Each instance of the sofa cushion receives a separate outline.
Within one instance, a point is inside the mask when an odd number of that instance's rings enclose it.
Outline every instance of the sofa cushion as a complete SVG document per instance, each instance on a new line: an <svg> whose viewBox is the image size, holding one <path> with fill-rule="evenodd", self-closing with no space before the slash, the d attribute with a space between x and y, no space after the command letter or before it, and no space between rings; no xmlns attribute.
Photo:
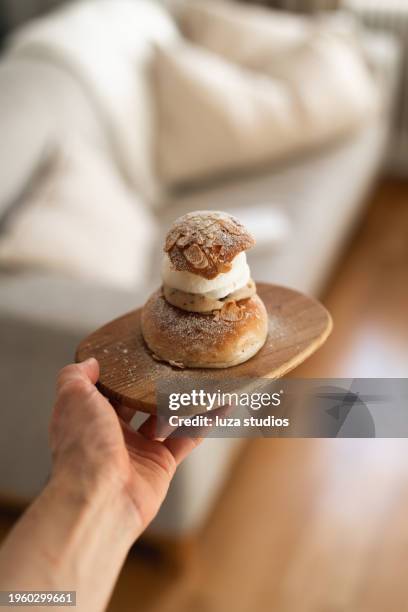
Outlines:
<svg viewBox="0 0 408 612"><path fill-rule="evenodd" d="M167 185L187 183L232 171L266 163L320 144L351 131L373 112L377 101L377 92L367 68L358 53L339 37L322 33L289 54L267 75L242 68L208 51L190 44L181 44L157 48L152 68L158 117L157 152L158 174Z"/></svg>
<svg viewBox="0 0 408 612"><path fill-rule="evenodd" d="M72 138L67 137L64 144L55 151L40 177L26 196L24 203L10 215L0 239L0 266L8 268L39 268L78 278L93 280L104 284L130 288L142 283L145 279L150 258L150 250L155 234L155 225L149 213L136 195L126 188L107 155Z"/></svg>

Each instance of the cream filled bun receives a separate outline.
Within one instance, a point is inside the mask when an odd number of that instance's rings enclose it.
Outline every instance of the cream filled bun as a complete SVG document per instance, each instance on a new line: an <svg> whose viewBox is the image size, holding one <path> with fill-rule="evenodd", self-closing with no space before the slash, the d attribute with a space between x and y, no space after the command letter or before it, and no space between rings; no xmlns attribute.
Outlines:
<svg viewBox="0 0 408 612"><path fill-rule="evenodd" d="M244 362L257 353L264 343L267 335L267 314L261 299L256 294L256 286L251 277L245 251L255 244L254 239L239 221L225 213L213 211L196 211L183 216L174 222L166 237L161 273L163 286L151 296L142 311L142 332L146 343L155 358L180 367L213 368L225 368Z"/></svg>

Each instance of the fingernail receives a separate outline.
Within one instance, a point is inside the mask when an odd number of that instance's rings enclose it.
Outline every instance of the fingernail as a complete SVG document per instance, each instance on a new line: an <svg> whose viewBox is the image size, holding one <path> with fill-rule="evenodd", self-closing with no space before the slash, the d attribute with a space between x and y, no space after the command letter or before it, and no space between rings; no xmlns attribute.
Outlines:
<svg viewBox="0 0 408 612"><path fill-rule="evenodd" d="M97 361L95 357L90 357L88 358L81 363L83 364L90 364Z"/></svg>

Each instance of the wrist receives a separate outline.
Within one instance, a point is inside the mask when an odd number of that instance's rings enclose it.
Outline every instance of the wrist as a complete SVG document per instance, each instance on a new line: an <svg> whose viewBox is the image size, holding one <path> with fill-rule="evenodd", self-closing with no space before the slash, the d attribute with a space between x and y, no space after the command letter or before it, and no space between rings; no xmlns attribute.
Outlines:
<svg viewBox="0 0 408 612"><path fill-rule="evenodd" d="M74 474L68 470L61 469L52 474L44 493L58 500L73 513L78 515L82 521L88 516L95 516L97 521L103 518L110 519L121 526L121 530L124 540L129 540L129 548L141 531L141 521L127 492L126 482L123 478L97 474L89 474L84 470Z"/></svg>
<svg viewBox="0 0 408 612"><path fill-rule="evenodd" d="M52 475L47 485L10 534L0 554L0 572L3 589L28 590L76 590L81 609L92 611L104 609L109 598L113 586L131 545L140 533L140 522L134 508L120 485L100 479L93 481L80 475L76 478L67 472L59 470Z"/></svg>

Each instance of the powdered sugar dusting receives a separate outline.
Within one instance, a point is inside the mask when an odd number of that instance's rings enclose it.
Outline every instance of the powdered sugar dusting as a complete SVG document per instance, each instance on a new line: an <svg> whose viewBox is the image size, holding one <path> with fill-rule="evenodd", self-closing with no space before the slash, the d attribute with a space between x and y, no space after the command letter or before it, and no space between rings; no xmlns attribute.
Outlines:
<svg viewBox="0 0 408 612"><path fill-rule="evenodd" d="M183 216L174 222L167 235L164 248L176 269L180 271L189 271L209 279L216 277L219 273L229 271L231 262L237 254L254 246L255 240L238 219L225 213L216 211L194 211Z"/></svg>

